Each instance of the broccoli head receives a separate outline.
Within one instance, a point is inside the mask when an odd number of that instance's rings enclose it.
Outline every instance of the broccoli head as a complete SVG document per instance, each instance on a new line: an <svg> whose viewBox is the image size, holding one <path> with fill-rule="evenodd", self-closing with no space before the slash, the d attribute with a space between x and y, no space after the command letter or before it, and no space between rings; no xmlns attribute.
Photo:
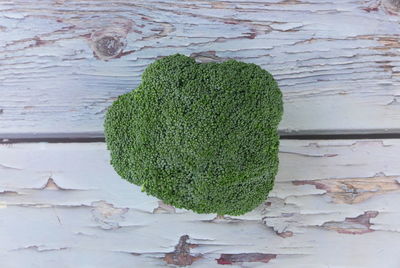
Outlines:
<svg viewBox="0 0 400 268"><path fill-rule="evenodd" d="M282 94L272 75L257 65L231 60L220 63L196 63L194 59L180 54L175 54L158 60L148 66L142 76L142 82L135 90L120 96L109 108L106 114L104 126L107 146L111 153L111 164L121 177L132 183L142 186L142 190L176 207L190 209L198 213L212 213L234 215L240 215L253 209L265 200L274 183L279 161L278 157L279 137L277 128L283 114Z"/></svg>

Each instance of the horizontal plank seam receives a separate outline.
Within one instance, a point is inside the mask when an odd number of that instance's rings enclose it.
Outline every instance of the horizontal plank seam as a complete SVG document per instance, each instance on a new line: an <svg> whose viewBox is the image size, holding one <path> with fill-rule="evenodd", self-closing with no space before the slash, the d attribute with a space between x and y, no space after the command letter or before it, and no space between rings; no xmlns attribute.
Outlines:
<svg viewBox="0 0 400 268"><path fill-rule="evenodd" d="M96 133L50 133L48 134L24 134L0 135L0 144L15 143L33 143L37 142L58 143L82 143L101 142L105 142L104 134L100 133L96 134ZM358 133L326 134L296 134L280 133L280 139L283 140L342 140L351 139L355 140L366 139L400 139L400 133Z"/></svg>

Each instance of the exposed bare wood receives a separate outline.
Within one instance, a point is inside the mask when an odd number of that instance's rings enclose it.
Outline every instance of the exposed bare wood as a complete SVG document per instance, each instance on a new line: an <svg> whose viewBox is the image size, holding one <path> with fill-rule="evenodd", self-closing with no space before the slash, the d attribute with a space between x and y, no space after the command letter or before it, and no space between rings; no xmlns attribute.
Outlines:
<svg viewBox="0 0 400 268"><path fill-rule="evenodd" d="M221 265L231 265L235 267L319 268L324 267L395 267L398 263L398 249L400 245L400 221L398 181L400 177L399 161L400 149L400 140L286 140L281 142L280 168L274 189L266 201L253 211L241 216L198 214L169 206L141 192L140 188L118 178L109 163L109 155L103 143L46 144L38 143L0 145L0 164L9 168L0 169L0 257L3 267L30 267L32 263L42 268L54 267L54 259L61 263L61 267L116 267L161 267L169 265L197 267L217 267Z"/></svg>
<svg viewBox="0 0 400 268"><path fill-rule="evenodd" d="M255 262L268 263L271 259L275 259L277 255L276 254L272 254L252 253L241 253L239 254L221 254L220 258L216 260L218 264L234 264L246 262Z"/></svg>
<svg viewBox="0 0 400 268"><path fill-rule="evenodd" d="M63 133L92 133L101 134L104 112L117 96L135 88L140 82L140 76L144 68L157 58L178 52L195 57L199 61L221 61L232 58L261 65L275 75L284 93L285 113L280 128L284 132L330 133L349 132L400 132L399 104L400 100L399 2L394 0L342 1L275 1L207 1L139 0L103 1L99 0L79 1L58 1L54 0L34 1L16 0L12 1L0 1L0 134L16 133L24 135Z"/></svg>
<svg viewBox="0 0 400 268"><path fill-rule="evenodd" d="M338 233L351 234L363 234L365 233L374 231L375 230L369 228L372 226L371 221L370 223L371 218L375 218L379 213L376 211L366 211L365 213L356 217L352 218L347 218L343 221L339 222L332 221L328 222L326 222L321 226L328 229L337 231Z"/></svg>
<svg viewBox="0 0 400 268"><path fill-rule="evenodd" d="M391 192L396 192L400 191L400 184L399 182L400 176L373 176L375 177L361 178L331 179L303 181L294 181L293 185L303 185L307 184L314 185L317 189L326 190L327 194L337 203L343 203L350 204L362 202L376 195L385 194Z"/></svg>
<svg viewBox="0 0 400 268"><path fill-rule="evenodd" d="M189 238L189 236L188 235L184 235L180 237L179 242L175 248L173 252L165 254L164 261L169 264L174 264L180 266L187 266L192 265L195 260L201 259L201 255L196 256L192 256L190 253L190 248L194 248L198 246L199 245L186 243Z"/></svg>

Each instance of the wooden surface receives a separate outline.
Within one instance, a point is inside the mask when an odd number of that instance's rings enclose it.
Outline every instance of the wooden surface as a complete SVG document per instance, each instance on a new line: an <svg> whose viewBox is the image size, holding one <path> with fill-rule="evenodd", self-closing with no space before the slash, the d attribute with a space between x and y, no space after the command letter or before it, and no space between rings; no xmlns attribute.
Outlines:
<svg viewBox="0 0 400 268"><path fill-rule="evenodd" d="M103 143L48 144L44 143L1 145L0 150L0 265L7 268L22 267L116 267L162 267L171 264L193 264L189 267L218 267L223 264L239 267L317 268L326 267L398 267L400 263L398 252L400 246L399 195L400 168L397 161L400 150L400 140L347 140L325 141L317 140L289 141L281 141L280 154L280 168L275 187L269 198L257 209L243 216L220 219L216 219L214 215L201 215L167 206L141 192L139 188L120 179L109 164L109 155Z"/></svg>
<svg viewBox="0 0 400 268"><path fill-rule="evenodd" d="M84 1L48 0L40 1L0 0L0 136L43 134L67 136L74 132L84 136L101 135L104 112L110 103L119 95L135 88L140 82L140 75L146 66L157 58L178 52L195 57L200 61L221 61L231 58L259 64L275 76L284 93L285 113L280 129L284 132L299 133L361 133L395 132L400 130L400 53L399 0L352 0L330 1L323 0L215 1L171 1L165 0L127 1Z"/></svg>
<svg viewBox="0 0 400 268"><path fill-rule="evenodd" d="M382 134L392 133L400 138L400 0L394 0L258 0L192 1L160 0L135 1L77 0L0 0L0 265L5 268L90 268L173 267L185 265L208 268L215 267L335 268L400 268L398 249L400 245L400 139L357 139L372 133L383 138ZM116 97L135 88L145 67L156 59L175 53L190 55L200 62L220 62L231 58L260 65L274 75L283 91L285 114L279 130L283 135L300 134L310 140L281 140L280 167L274 190L259 208L243 216L221 218L214 215L201 215L171 207L141 192L139 188L120 179L109 164L109 156L104 143L49 143L37 141L71 141L98 141L102 138L104 113ZM358 134L356 140L316 140L307 135ZM36 141L31 143L1 144L14 141Z"/></svg>

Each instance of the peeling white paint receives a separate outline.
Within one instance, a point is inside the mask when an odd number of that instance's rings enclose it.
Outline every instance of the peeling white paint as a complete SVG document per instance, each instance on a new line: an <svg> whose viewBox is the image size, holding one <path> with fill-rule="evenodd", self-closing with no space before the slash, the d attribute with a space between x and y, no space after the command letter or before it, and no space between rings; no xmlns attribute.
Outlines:
<svg viewBox="0 0 400 268"><path fill-rule="evenodd" d="M215 215L193 213L166 205L140 191L140 187L135 186L119 178L109 164L109 155L103 143L32 144L18 144L0 148L0 162L22 169L0 169L0 203L0 257L3 267L31 267L30 262L41 268L54 267L54 262L61 262L60 267L117 267L165 267L167 254L170 262L175 256L176 247L182 236L189 235L190 253L194 261L190 267L219 267L216 260L256 260L255 262L233 263L231 267L323 267L328 264L332 267L359 267L374 268L383 263L388 267L394 267L398 260L397 249L400 245L400 234L398 206L400 195L394 187L396 174L400 174L397 163L400 150L400 140L342 141L304 141L282 140L281 150L287 152L280 155L280 169L274 190L264 204L253 211L241 216L215 219ZM352 193L356 195L365 194L365 184L359 184L360 178L371 181L371 196L350 204L338 202L349 191L319 189L313 184L304 184L318 182L320 187L331 187L339 180L351 181L356 188ZM315 154L322 157L307 157ZM374 183L381 186L375 189ZM268 264L262 262L264 257Z"/></svg>

